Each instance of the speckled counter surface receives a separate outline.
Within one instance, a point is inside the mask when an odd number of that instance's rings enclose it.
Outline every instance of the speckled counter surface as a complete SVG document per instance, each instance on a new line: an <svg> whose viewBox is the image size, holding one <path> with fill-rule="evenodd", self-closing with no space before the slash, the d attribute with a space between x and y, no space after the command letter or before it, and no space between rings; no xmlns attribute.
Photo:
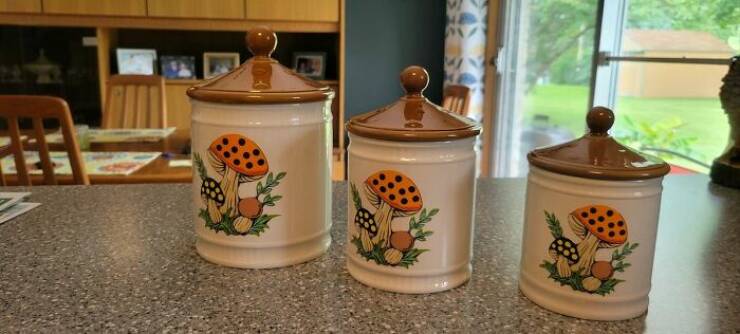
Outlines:
<svg viewBox="0 0 740 334"><path fill-rule="evenodd" d="M230 269L205 262L195 253L188 185L143 185L72 187L34 187L31 200L41 202L42 206L13 221L0 225L0 332L176 332L199 331L222 332L510 332L573 332L740 333L740 191L710 185L705 176L685 176L666 179L649 314L632 320L616 322L598 322L579 320L552 313L529 302L517 289L517 280L525 180L518 179L480 180L478 194L474 270L472 281L457 289L432 295L401 295L374 290L351 279L344 267L346 192L344 183L334 184L334 242L328 253L317 260L283 269L261 270Z"/></svg>

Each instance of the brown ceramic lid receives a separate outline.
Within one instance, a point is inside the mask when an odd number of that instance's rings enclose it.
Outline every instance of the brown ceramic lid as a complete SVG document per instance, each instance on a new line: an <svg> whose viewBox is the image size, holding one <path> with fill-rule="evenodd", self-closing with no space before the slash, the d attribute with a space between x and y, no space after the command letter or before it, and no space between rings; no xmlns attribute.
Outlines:
<svg viewBox="0 0 740 334"><path fill-rule="evenodd" d="M531 164L546 170L563 174L594 179L613 180L636 180L654 178L663 176L670 171L670 166L658 158L643 154L621 144L607 133L614 123L614 114L610 109L603 107L594 107L588 112L586 120L590 131L582 137L566 143L553 146L536 149L530 152L527 157Z"/></svg>
<svg viewBox="0 0 740 334"><path fill-rule="evenodd" d="M333 92L329 87L303 77L283 66L270 57L277 44L277 38L275 33L267 27L255 27L246 34L246 45L254 56L232 71L187 89L187 95L196 100L219 103L242 104L262 104L308 102L325 100L333 96Z"/></svg>
<svg viewBox="0 0 740 334"><path fill-rule="evenodd" d="M432 103L423 96L423 90L427 87L429 80L428 72L423 68L418 66L409 66L400 75L401 84L406 93L401 99L387 106L374 111L353 117L347 122L347 130L351 133L370 138L399 141L442 141L477 136L481 131L480 124L470 119L447 111Z"/></svg>

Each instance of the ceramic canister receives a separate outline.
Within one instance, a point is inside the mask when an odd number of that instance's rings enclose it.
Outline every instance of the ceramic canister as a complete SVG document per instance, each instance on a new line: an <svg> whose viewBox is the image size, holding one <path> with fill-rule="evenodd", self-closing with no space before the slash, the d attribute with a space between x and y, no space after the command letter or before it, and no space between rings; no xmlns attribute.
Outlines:
<svg viewBox="0 0 740 334"><path fill-rule="evenodd" d="M612 110L596 106L587 115L589 133L578 139L559 145L537 149L529 153L530 170L528 178L519 287L526 297L543 307L562 314L586 319L605 320L616 320L632 318L642 314L647 310L662 188L662 178L671 168L659 159L644 155L620 144L607 133L614 121Z"/></svg>
<svg viewBox="0 0 740 334"><path fill-rule="evenodd" d="M348 203L347 264L349 273L361 283L384 290L405 293L428 293L451 289L466 282L471 275L472 239L475 190L476 160L475 138L481 131L479 124L469 119L446 111L428 101L422 94L429 80L426 70L417 66L410 66L402 72L401 79L406 95L396 102L381 109L354 117L347 124L350 141L348 157L349 199Z"/></svg>
<svg viewBox="0 0 740 334"><path fill-rule="evenodd" d="M222 265L249 268L279 267L306 261L324 254L330 244L331 208L331 101L334 93L327 87L298 75L270 57L277 44L276 34L261 26L249 31L246 44L254 56L232 71L187 90L192 102L192 132L194 224L197 237L196 250L203 258Z"/></svg>

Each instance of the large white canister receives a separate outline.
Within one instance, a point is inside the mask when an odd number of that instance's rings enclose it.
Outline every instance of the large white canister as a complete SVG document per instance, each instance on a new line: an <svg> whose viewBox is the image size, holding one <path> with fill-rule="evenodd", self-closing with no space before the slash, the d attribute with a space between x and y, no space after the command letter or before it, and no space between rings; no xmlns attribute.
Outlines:
<svg viewBox="0 0 740 334"><path fill-rule="evenodd" d="M348 159L348 173L349 193L347 246L346 250L348 271L356 279L364 284L384 290L405 293L428 293L451 289L466 282L471 276L474 207L476 184L476 137L481 131L479 124L467 118L451 113L428 101L422 94L429 80L426 70L417 66L410 66L401 73L401 81L407 95L391 105L352 118L347 125L350 141Z"/></svg>
<svg viewBox="0 0 740 334"><path fill-rule="evenodd" d="M331 101L334 94L329 88L300 76L270 57L277 44L276 34L265 27L258 27L247 33L247 46L254 56L232 71L187 90L192 102L192 132L194 225L197 237L196 250L206 260L227 266L249 268L263 268L284 266L302 262L318 257L326 251L330 243L331 211Z"/></svg>
<svg viewBox="0 0 740 334"><path fill-rule="evenodd" d="M589 133L580 138L563 144L537 149L529 153L530 171L528 177L519 287L526 297L543 307L562 314L586 319L605 320L619 320L633 318L647 311L650 288L663 177L670 169L666 163L656 158L644 155L620 144L607 133L614 121L612 110L596 106L587 115Z"/></svg>

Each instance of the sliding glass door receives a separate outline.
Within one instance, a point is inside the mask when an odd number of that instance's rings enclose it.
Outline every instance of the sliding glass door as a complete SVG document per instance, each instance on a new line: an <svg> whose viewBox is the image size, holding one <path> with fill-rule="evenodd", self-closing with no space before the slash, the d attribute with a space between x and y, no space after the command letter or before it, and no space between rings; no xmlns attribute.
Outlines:
<svg viewBox="0 0 740 334"><path fill-rule="evenodd" d="M495 115L491 148L491 175L500 177L523 176L527 173L526 152L536 147L562 142L583 135L585 113L592 105L604 105L614 109L618 120L611 134L630 145L660 156L684 172L707 172L706 165L721 152L727 143L728 126L717 97L722 76L726 72L729 59L740 47L740 19L732 1L720 0L630 0L581 1L577 0L524 0L503 2L500 40L502 44L494 63L498 74Z"/></svg>

